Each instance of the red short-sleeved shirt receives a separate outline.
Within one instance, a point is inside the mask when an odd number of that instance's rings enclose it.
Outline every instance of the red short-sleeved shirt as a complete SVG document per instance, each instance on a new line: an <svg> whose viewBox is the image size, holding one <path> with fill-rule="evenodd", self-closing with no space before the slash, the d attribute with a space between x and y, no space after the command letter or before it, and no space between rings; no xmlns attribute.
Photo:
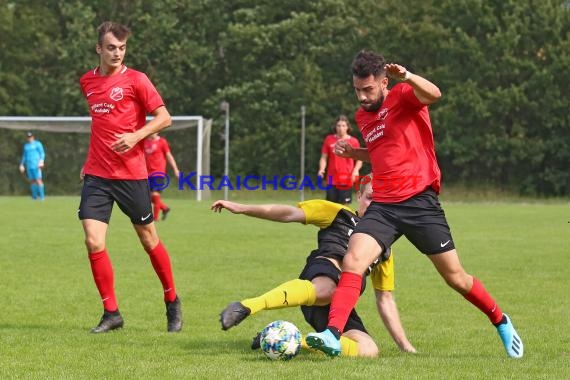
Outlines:
<svg viewBox="0 0 570 380"><path fill-rule="evenodd" d="M321 153L327 155L326 178L332 178L332 185L352 185L351 180L351 175L355 165L355 160L338 156L334 152L334 147L339 138L336 134L331 134L326 136L322 144ZM352 136L348 136L347 140L350 145L355 148L359 148L360 146L359 140Z"/></svg>
<svg viewBox="0 0 570 380"><path fill-rule="evenodd" d="M370 155L373 173L373 200L385 203L394 203L403 201L431 187L439 194L441 175L435 155L433 134L427 106L421 103L414 94L411 85L404 83L399 83L392 88L378 111L368 112L361 108L356 111L355 116L356 123L360 129Z"/></svg>
<svg viewBox="0 0 570 380"><path fill-rule="evenodd" d="M166 155L170 152L170 148L168 143L166 139L160 136L156 139L151 139L147 138L144 142L144 149L147 168L149 175L155 172L159 172L166 173L166 163L167 165Z"/></svg>
<svg viewBox="0 0 570 380"><path fill-rule="evenodd" d="M142 144L138 144L126 153L119 153L112 150L110 146L117 138L114 134L131 133L143 127L146 123L146 115L152 112L165 103L147 76L143 73L123 66L120 72L111 76L101 76L98 68L85 73L80 79L80 86L89 106L92 119L90 144L84 168L84 173L109 179L136 180L144 179L148 177Z"/></svg>

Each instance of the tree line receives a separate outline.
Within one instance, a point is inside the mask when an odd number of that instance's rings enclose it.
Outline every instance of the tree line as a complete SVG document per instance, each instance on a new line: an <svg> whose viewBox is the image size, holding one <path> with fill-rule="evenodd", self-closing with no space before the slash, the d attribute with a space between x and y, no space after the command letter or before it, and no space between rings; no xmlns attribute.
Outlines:
<svg viewBox="0 0 570 380"><path fill-rule="evenodd" d="M300 108L306 108L306 173L316 176L322 140L339 114L353 115L357 105L351 85L350 64L355 54L363 48L372 49L434 82L442 90L443 98L430 109L443 183L490 186L529 195L563 196L570 194L570 69L570 2L559 0L381 0L289 0L281 3L270 0L152 0L72 0L66 1L0 0L0 115L37 116L86 116L88 109L77 84L80 75L97 65L96 28L104 20L114 20L130 26L133 32L127 51L126 65L147 73L156 85L172 115L202 115L213 120L211 153L212 175L223 174L224 153L222 100L231 103L231 174L276 175L299 174ZM87 147L86 135L45 133L40 136L48 153L46 162L51 193L69 193L77 189L77 175ZM14 194L26 191L17 169L24 133L0 129L0 194ZM185 151L195 136L190 132L180 132L170 143L174 154ZM181 154L181 167L193 168L194 156Z"/></svg>

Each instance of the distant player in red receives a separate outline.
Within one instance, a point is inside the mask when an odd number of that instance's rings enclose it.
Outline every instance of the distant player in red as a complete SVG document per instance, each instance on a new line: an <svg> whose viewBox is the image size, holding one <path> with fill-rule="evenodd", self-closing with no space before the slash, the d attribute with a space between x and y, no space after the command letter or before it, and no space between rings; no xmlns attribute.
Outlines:
<svg viewBox="0 0 570 380"><path fill-rule="evenodd" d="M165 138L158 135L158 133L154 133L146 138L144 141L144 149L147 168L149 176L153 175L153 173L161 173L166 174L166 164L169 163L175 174L175 176L178 176L179 172L176 162L170 150L168 142ZM161 210L163 212L162 220L166 219L167 215L170 211L170 208L162 202L161 196L159 190L151 189L151 201L153 205L153 209L154 221L158 221Z"/></svg>
<svg viewBox="0 0 570 380"><path fill-rule="evenodd" d="M509 317L504 313L479 280L465 271L460 262L445 215L438 198L441 176L435 154L433 134L427 106L441 98L441 92L437 86L421 76L413 74L401 65L386 62L382 56L370 51L363 50L357 55L352 64L353 84L357 98L361 106L356 112L355 119L366 144L366 149L355 149L341 140L334 149L337 154L371 162L373 174L373 201L351 235L347 252L342 264L342 272L330 306L328 326L323 332L307 334L307 344L332 356L340 354L340 335L343 331L349 314L360 296L360 285L366 269L377 257L403 235L419 250L427 256L448 285L485 314L496 328L509 357L522 358L524 351L523 343L518 335ZM388 89L388 76L402 82Z"/></svg>
<svg viewBox="0 0 570 380"><path fill-rule="evenodd" d="M347 205L352 202L352 190L354 182L362 166L362 161L336 155L334 152L334 148L337 141L343 140L355 148L360 148L359 140L349 134L352 130L348 118L344 115L340 115L335 121L333 128L334 133L326 136L323 142L321 150L321 156L319 162L318 176L326 178L322 181L327 187L326 200L337 203Z"/></svg>
<svg viewBox="0 0 570 380"><path fill-rule="evenodd" d="M126 67L123 63L130 31L126 26L113 22L105 22L99 26L96 51L100 58L99 66L80 77L81 89L88 103L92 120L89 150L81 175L84 181L78 213L85 233L85 240L94 280L102 300L104 311L99 324L91 332L102 333L122 327L123 323L114 290L114 273L106 248L106 235L114 202L129 217L142 245L148 254L153 267L162 284L167 318L167 331L172 332L180 331L182 326L181 303L176 293L169 255L158 236L152 216L148 175L141 140L171 125L171 118L160 95L145 74ZM147 123L146 114L151 114L155 117Z"/></svg>

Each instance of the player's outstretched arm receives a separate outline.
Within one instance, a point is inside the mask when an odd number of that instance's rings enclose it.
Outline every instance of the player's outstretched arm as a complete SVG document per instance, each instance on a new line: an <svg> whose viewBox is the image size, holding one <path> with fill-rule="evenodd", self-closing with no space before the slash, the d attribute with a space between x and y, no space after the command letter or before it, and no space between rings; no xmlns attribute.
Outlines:
<svg viewBox="0 0 570 380"><path fill-rule="evenodd" d="M408 341L400 319L396 304L391 291L385 291L375 290L377 308L381 318L386 328L401 351L412 353L416 353L416 350L412 344Z"/></svg>
<svg viewBox="0 0 570 380"><path fill-rule="evenodd" d="M416 74L411 73L404 67L397 64L391 63L385 65L387 75L398 80L405 81L413 87L415 95L422 104L428 105L437 101L441 96L441 92L436 85L424 78Z"/></svg>
<svg viewBox="0 0 570 380"><path fill-rule="evenodd" d="M242 214L263 219L285 223L294 222L305 223L305 214L303 210L294 206L278 204L249 205L223 200L219 200L212 203L211 210L217 212L221 212L224 208L235 214Z"/></svg>

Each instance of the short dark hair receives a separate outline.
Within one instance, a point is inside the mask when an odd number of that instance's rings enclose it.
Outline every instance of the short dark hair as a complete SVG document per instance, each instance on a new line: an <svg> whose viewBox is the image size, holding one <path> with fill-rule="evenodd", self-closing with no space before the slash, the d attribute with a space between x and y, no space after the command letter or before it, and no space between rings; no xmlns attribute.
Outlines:
<svg viewBox="0 0 570 380"><path fill-rule="evenodd" d="M353 61L351 66L353 75L359 78L366 78L372 75L376 78L385 73L385 66L386 62L383 56L374 52L370 50L361 50L356 56Z"/></svg>
<svg viewBox="0 0 570 380"><path fill-rule="evenodd" d="M362 194L365 190L367 186L372 186L373 175L374 174L370 173L363 177L361 177L359 178L358 187L358 191Z"/></svg>
<svg viewBox="0 0 570 380"><path fill-rule="evenodd" d="M336 118L332 128L333 133L336 133L336 126L339 121L344 121L347 125L348 126L347 131L349 134L353 131L352 130L351 124L347 116L343 114L341 114Z"/></svg>
<svg viewBox="0 0 570 380"><path fill-rule="evenodd" d="M113 34L117 39L121 41L125 41L129 38L131 34L131 30L127 26L111 21L105 21L97 28L98 34L98 43L100 46L103 42L104 36L109 32Z"/></svg>

